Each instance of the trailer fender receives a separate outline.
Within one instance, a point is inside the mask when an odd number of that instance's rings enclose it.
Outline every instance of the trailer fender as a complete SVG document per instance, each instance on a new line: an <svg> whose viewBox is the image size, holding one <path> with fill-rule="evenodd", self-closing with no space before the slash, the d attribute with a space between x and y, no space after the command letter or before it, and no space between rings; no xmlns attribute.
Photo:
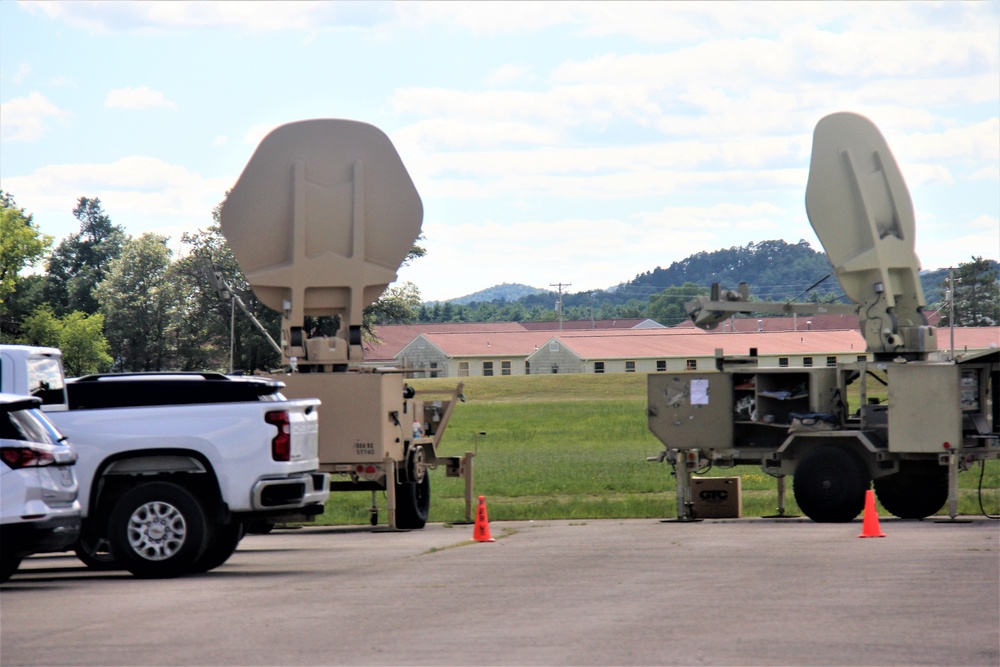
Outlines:
<svg viewBox="0 0 1000 667"><path fill-rule="evenodd" d="M865 465L871 478L875 479L896 473L899 469L898 457L892 456L880 437L872 431L826 431L791 435L775 453L775 458L779 461L782 474L793 474L799 462L811 451L821 446L833 445L842 447L853 452Z"/></svg>

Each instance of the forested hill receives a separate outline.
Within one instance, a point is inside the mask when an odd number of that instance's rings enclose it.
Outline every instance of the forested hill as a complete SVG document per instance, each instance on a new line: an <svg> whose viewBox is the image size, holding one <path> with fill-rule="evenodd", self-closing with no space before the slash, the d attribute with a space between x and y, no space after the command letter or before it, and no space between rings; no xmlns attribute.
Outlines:
<svg viewBox="0 0 1000 667"><path fill-rule="evenodd" d="M718 282L725 288L736 289L741 281L749 283L751 298L774 301L842 301L843 293L824 252L815 251L805 239L793 244L780 240L770 240L708 252L700 252L669 265L641 273L631 280L605 290L563 294L563 317L568 320L650 317L670 326L684 320L683 312L662 302L657 305L653 297L669 290L669 298L681 304L699 293L706 294L712 283ZM506 284L452 301L423 304L417 317L420 322L551 320L559 316L554 309L557 298L556 292ZM948 273L947 268L921 273L921 282L928 307L939 306L943 298L941 285ZM995 270L998 266L992 259L986 262Z"/></svg>
<svg viewBox="0 0 1000 667"><path fill-rule="evenodd" d="M687 282L695 283L706 287L717 281L724 287L734 288L741 282L750 283L752 296L764 300L786 300L807 297L801 294L806 288L830 274L832 270L825 254L813 250L805 239L793 245L778 239L709 252L701 252L673 263L667 268L660 267L638 275L633 280L619 286L618 290L636 294L654 294L668 287L681 285ZM842 294L835 278L831 277L813 290L820 296Z"/></svg>

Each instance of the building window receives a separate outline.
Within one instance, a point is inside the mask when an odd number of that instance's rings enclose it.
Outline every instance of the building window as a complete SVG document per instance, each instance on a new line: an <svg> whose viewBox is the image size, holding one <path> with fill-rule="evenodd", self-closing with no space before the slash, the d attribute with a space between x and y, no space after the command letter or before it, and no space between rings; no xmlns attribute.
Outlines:
<svg viewBox="0 0 1000 667"><path fill-rule="evenodd" d="M458 377L469 377L469 362L462 361L464 362L459 362L458 367Z"/></svg>
<svg viewBox="0 0 1000 667"><path fill-rule="evenodd" d="M551 373L554 374L558 374L559 370L559 368L557 364L552 364L551 369Z"/></svg>
<svg viewBox="0 0 1000 667"><path fill-rule="evenodd" d="M665 372L666 370L666 360L657 360L656 364L656 368L657 372Z"/></svg>
<svg viewBox="0 0 1000 667"><path fill-rule="evenodd" d="M803 366L806 367L812 367L813 365L813 357L809 356L807 356L803 358Z"/></svg>
<svg viewBox="0 0 1000 667"><path fill-rule="evenodd" d="M501 361L501 375L506 376L511 375L511 361Z"/></svg>
<svg viewBox="0 0 1000 667"><path fill-rule="evenodd" d="M837 365L837 360L836 356L827 356L826 359L826 366L831 367L833 367Z"/></svg>
<svg viewBox="0 0 1000 667"><path fill-rule="evenodd" d="M778 363L779 367L785 368L789 366L789 358L787 357L779 357Z"/></svg>
<svg viewBox="0 0 1000 667"><path fill-rule="evenodd" d="M867 361L867 355L857 355L857 356L856 360L859 362L863 362Z"/></svg>
<svg viewBox="0 0 1000 667"><path fill-rule="evenodd" d="M636 369L635 366L635 361L625 361L625 372L629 373L630 372L634 373Z"/></svg>
<svg viewBox="0 0 1000 667"><path fill-rule="evenodd" d="M605 362L599 361L594 363L594 373L605 373Z"/></svg>
<svg viewBox="0 0 1000 667"><path fill-rule="evenodd" d="M686 359L686 370L697 370L697 359Z"/></svg>
<svg viewBox="0 0 1000 667"><path fill-rule="evenodd" d="M550 352L558 352L560 348L559 343L558 341L551 341L549 347Z"/></svg>
<svg viewBox="0 0 1000 667"><path fill-rule="evenodd" d="M483 376L493 376L493 361L483 361Z"/></svg>
<svg viewBox="0 0 1000 667"><path fill-rule="evenodd" d="M438 366L437 362L431 362L430 366L431 370L430 377L433 378L437 378L438 374L437 370Z"/></svg>
<svg viewBox="0 0 1000 667"><path fill-rule="evenodd" d="M531 368L530 361L525 361L525 374L530 376L531 372Z"/></svg>

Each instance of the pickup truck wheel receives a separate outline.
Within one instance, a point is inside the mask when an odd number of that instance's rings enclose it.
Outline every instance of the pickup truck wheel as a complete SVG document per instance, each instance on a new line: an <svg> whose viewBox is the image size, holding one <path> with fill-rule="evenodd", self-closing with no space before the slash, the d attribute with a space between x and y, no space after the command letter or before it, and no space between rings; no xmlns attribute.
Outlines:
<svg viewBox="0 0 1000 667"><path fill-rule="evenodd" d="M97 571L108 571L124 569L123 564L116 558L111 549L109 538L94 535L92 530L84 528L78 541L74 546L74 551L77 557L90 569Z"/></svg>
<svg viewBox="0 0 1000 667"><path fill-rule="evenodd" d="M888 512L902 519L921 519L933 515L943 507L948 497L947 469L933 462L902 461L899 473L874 480L875 492L879 501Z"/></svg>
<svg viewBox="0 0 1000 667"><path fill-rule="evenodd" d="M426 524L429 512L430 502L430 476L425 474L421 481L396 483L396 527L400 529L422 529Z"/></svg>
<svg viewBox="0 0 1000 667"><path fill-rule="evenodd" d="M206 540L206 519L198 500L186 489L173 483L161 482L148 482L140 485L125 493L115 506L110 518L109 529L112 548L125 567L136 576L146 578L164 578L173 577L189 572L204 548Z"/></svg>
<svg viewBox="0 0 1000 667"><path fill-rule="evenodd" d="M243 523L238 522L226 525L216 526L203 553L197 559L189 572L193 573L201 573L210 571L224 564L236 550L246 531Z"/></svg>
<svg viewBox="0 0 1000 667"><path fill-rule="evenodd" d="M793 479L793 490L796 501L803 513L813 520L819 522L850 522L863 510L866 492L870 484L868 472L859 458L853 451L840 446L824 445L808 453L796 468Z"/></svg>

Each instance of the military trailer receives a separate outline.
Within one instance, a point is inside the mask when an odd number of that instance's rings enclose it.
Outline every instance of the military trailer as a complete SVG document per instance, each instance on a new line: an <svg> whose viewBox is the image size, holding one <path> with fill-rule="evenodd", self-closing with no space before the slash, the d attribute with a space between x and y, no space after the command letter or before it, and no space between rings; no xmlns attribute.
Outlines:
<svg viewBox="0 0 1000 667"><path fill-rule="evenodd" d="M420 197L389 137L371 125L345 120L323 119L291 123L277 128L263 139L224 203L220 226L258 300L282 314L280 350L284 371L270 376L285 383L285 396L320 398L319 441L320 471L332 473L331 491L372 491L371 523L378 523L376 493L386 492L390 528L415 529L425 526L430 506L430 470L442 465L448 476L466 477L466 520L471 516L472 455L444 456L439 453L440 442L456 402L462 398L462 384L436 393L412 390L396 370L366 367L361 338L363 309L377 299L392 281L420 233L423 213ZM307 327L307 318L335 317L340 327L326 335Z"/></svg>
<svg viewBox="0 0 1000 667"><path fill-rule="evenodd" d="M856 314L868 349L862 360L830 367L760 368L754 350L717 352L717 371L651 374L648 381L648 426L666 448L650 460L671 462L677 473L677 520L697 520L696 499L692 497L692 475L713 466L756 465L778 480L778 516L785 516L785 478L791 476L795 501L804 514L819 522L845 522L856 518L863 509L867 490L872 486L883 507L898 518L918 519L937 514L947 502L951 521L957 517L957 474L977 462L1000 458L1000 349L961 354L939 349L937 330L927 323L914 243L914 210L907 186L883 136L868 119L848 112L825 116L815 128L806 197L808 218L825 248L834 272L852 303L830 305L751 302L746 283L731 291L714 284L710 295L687 303L687 312L698 327L711 330L735 313L784 313L847 312ZM869 378L887 387L887 402L868 395Z"/></svg>

